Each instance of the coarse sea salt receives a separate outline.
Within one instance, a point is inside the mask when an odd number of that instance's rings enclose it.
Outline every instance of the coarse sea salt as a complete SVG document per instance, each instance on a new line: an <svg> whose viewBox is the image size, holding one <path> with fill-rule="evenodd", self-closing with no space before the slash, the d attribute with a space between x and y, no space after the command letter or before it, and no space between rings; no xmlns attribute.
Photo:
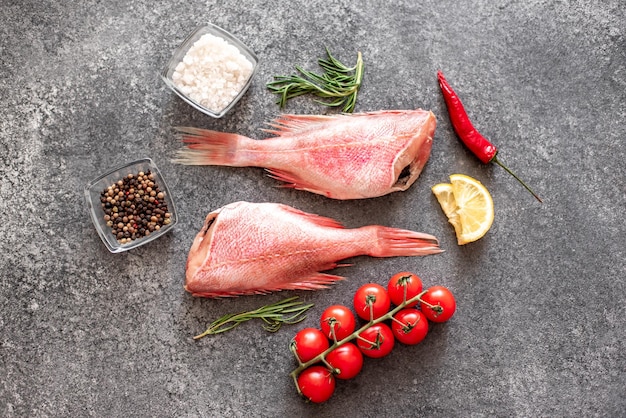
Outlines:
<svg viewBox="0 0 626 418"><path fill-rule="evenodd" d="M206 33L195 42L175 69L172 75L172 81L180 90L194 101L216 113L218 113L228 106L244 87L253 71L253 64L233 45L221 37Z"/></svg>

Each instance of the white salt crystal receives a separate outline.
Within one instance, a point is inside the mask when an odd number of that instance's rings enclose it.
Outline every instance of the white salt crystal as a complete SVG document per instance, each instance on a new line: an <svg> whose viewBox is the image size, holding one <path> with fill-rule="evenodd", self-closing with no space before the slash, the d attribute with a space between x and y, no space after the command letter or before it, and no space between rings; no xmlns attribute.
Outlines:
<svg viewBox="0 0 626 418"><path fill-rule="evenodd" d="M237 95L245 85L252 73L253 65L236 47L220 37L209 34L205 34L194 43L180 63L176 67L172 78L175 84L182 92L190 97L195 101L217 113L224 109Z"/></svg>

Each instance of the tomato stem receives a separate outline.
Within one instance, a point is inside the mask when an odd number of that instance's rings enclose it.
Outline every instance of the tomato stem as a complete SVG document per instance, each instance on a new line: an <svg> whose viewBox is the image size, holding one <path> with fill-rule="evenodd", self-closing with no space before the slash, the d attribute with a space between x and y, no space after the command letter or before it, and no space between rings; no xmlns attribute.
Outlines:
<svg viewBox="0 0 626 418"><path fill-rule="evenodd" d="M376 341L371 341L365 338L360 336L361 335L357 335L356 339L357 339L366 343L373 347L374 347L378 344L377 343Z"/></svg>
<svg viewBox="0 0 626 418"><path fill-rule="evenodd" d="M405 332L409 332L410 330L414 328L418 321L414 322L416 323L411 323L409 322L405 323L399 320L394 317L392 317L391 320L399 324Z"/></svg>
<svg viewBox="0 0 626 418"><path fill-rule="evenodd" d="M433 305L425 301L421 300L421 303L425 305L429 308L438 312L442 312L443 310L443 308L439 305Z"/></svg>
<svg viewBox="0 0 626 418"><path fill-rule="evenodd" d="M301 366L303 363L299 357L297 353L295 341L292 341L289 346L290 351L293 353L296 359Z"/></svg>
<svg viewBox="0 0 626 418"><path fill-rule="evenodd" d="M403 288L403 301L407 302L406 301L406 299L408 290L408 286L411 275L405 275L398 279L398 283L402 284Z"/></svg>
<svg viewBox="0 0 626 418"><path fill-rule="evenodd" d="M374 319L374 304L376 301L376 296L374 295L367 295L366 299L366 303L369 308L370 314L370 324Z"/></svg>
<svg viewBox="0 0 626 418"><path fill-rule="evenodd" d="M423 301L421 302L425 305L435 313L435 317L437 317L443 313L444 312L444 308L440 305L433 305L428 303L428 302Z"/></svg>
<svg viewBox="0 0 626 418"><path fill-rule="evenodd" d="M392 319L395 314L410 304L417 301L424 304L430 308L435 309L438 305L434 306L422 300L422 296L429 291L425 290L412 298L403 302L394 309L375 319L373 319L373 307L370 305L371 320L353 333L338 341L337 340L326 350L307 362L302 363L291 346L290 349L294 354L300 365L290 373L297 385L297 376L307 368L316 363L321 362L327 365L326 357L330 352L346 343L355 339L360 339L373 345L377 344L360 337L360 334L374 325ZM328 369L332 372L333 368L331 367ZM299 387L297 392L301 393Z"/></svg>
<svg viewBox="0 0 626 418"><path fill-rule="evenodd" d="M297 379L297 375L293 375L292 373L292 377L298 393L301 396L303 396L303 394L299 386Z"/></svg>
<svg viewBox="0 0 626 418"><path fill-rule="evenodd" d="M325 322L328 322L331 334L332 340L336 343L337 341L335 328L337 323L337 319L333 317L332 317L325 319Z"/></svg>
<svg viewBox="0 0 626 418"><path fill-rule="evenodd" d="M342 371L339 370L341 369L335 368L324 358L322 358L322 363L334 374L338 374Z"/></svg>

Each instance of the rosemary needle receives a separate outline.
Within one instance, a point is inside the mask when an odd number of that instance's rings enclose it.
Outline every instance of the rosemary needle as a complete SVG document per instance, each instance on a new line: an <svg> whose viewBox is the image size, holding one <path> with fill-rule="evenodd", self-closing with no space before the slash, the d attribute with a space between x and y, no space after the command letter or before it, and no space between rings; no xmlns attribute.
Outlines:
<svg viewBox="0 0 626 418"><path fill-rule="evenodd" d="M281 109L286 105L287 100L305 94L313 94L321 98L330 99L326 101L316 100L321 104L333 107L343 106L343 112L350 113L354 110L357 94L362 81L363 71L363 63L361 53L357 52L357 63L352 67L348 67L331 55L330 51L326 47L327 59L319 59L318 64L324 69L324 73L320 75L306 70L299 66L295 67L299 74L295 74L287 76L274 76L274 81L267 84L268 89L273 93L281 95L277 103Z"/></svg>
<svg viewBox="0 0 626 418"><path fill-rule="evenodd" d="M300 322L306 318L305 312L314 305L312 304L305 305L301 302L295 300L299 298L295 296L272 304L263 306L255 310L233 314L229 314L225 315L211 323L206 331L193 337L196 340L208 335L212 335L222 333L230 330L236 327L243 322L257 318L264 320L263 328L270 332L277 332L283 324L294 324Z"/></svg>

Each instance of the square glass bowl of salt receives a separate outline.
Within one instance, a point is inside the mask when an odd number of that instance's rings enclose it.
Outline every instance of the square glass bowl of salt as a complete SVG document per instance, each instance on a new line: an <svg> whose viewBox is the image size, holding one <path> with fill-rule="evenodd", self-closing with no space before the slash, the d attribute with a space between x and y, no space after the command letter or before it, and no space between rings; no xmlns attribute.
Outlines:
<svg viewBox="0 0 626 418"><path fill-rule="evenodd" d="M234 36L225 30L212 24L207 24L196 29L188 36L174 52L171 58L161 73L162 78L169 88L191 106L208 115L217 118L224 116L240 99L248 89L250 85L257 68L258 59L255 53Z"/></svg>

